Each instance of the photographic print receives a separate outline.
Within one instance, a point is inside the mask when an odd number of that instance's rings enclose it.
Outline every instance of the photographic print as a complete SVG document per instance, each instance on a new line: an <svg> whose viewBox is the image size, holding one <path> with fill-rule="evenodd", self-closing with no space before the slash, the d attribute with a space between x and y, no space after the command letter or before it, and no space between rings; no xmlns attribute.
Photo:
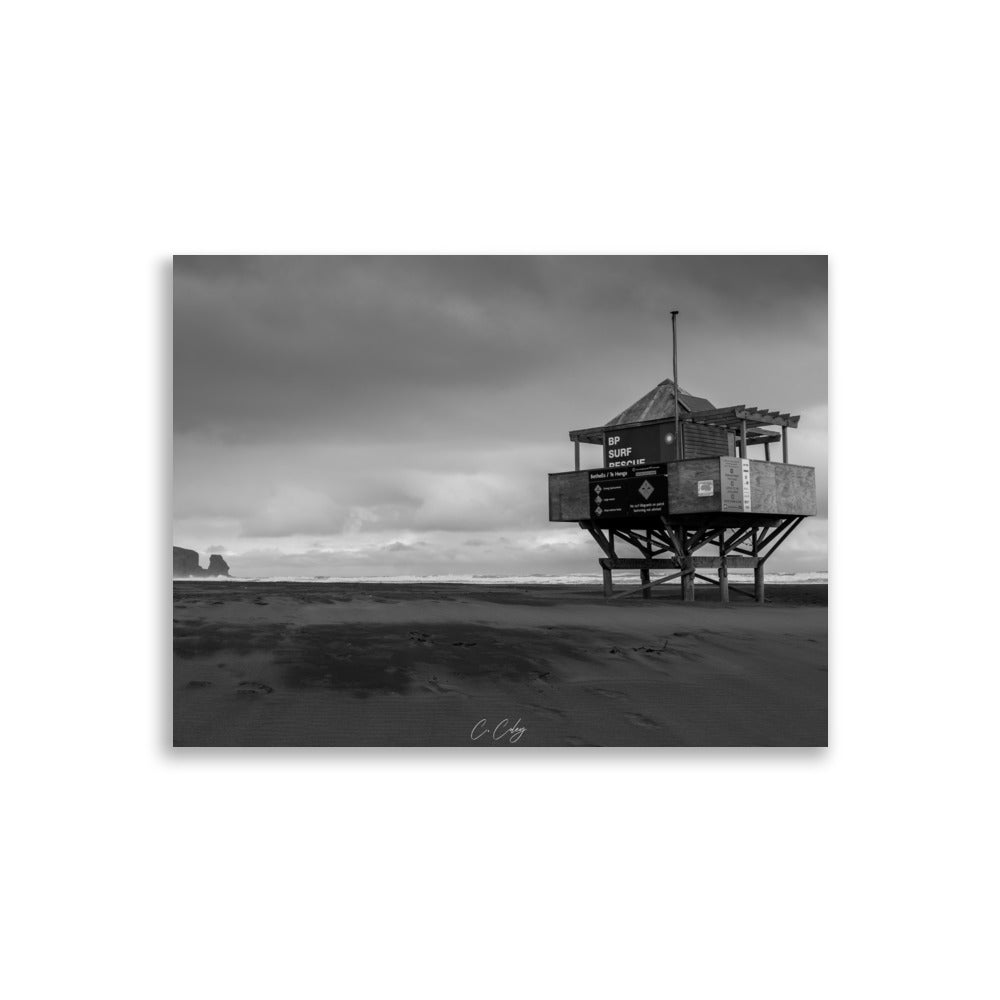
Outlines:
<svg viewBox="0 0 1000 1000"><path fill-rule="evenodd" d="M173 546L174 746L250 747L826 746L827 731L827 257L826 256L175 257L173 267Z"/></svg>

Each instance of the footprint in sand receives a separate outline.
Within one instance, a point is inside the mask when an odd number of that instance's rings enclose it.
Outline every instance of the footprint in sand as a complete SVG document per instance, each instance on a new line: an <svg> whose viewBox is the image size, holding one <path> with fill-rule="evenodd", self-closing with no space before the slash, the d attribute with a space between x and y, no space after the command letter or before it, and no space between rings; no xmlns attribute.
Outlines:
<svg viewBox="0 0 1000 1000"><path fill-rule="evenodd" d="M457 641L452 643L453 646L464 647L472 647L476 646L476 642L469 642Z"/></svg>
<svg viewBox="0 0 1000 1000"><path fill-rule="evenodd" d="M458 688L447 686L440 683L436 677L428 680L423 684L424 689L439 694L463 694Z"/></svg>
<svg viewBox="0 0 1000 1000"><path fill-rule="evenodd" d="M242 681L236 692L237 695L246 696L255 696L273 693L274 689L269 685L257 682Z"/></svg>
<svg viewBox="0 0 1000 1000"><path fill-rule="evenodd" d="M626 713L625 718L634 725L650 728L654 728L658 725L655 721L644 715L637 713Z"/></svg>
<svg viewBox="0 0 1000 1000"><path fill-rule="evenodd" d="M558 709L546 706L530 704L529 706L535 713L552 718L565 718L567 713Z"/></svg>
<svg viewBox="0 0 1000 1000"><path fill-rule="evenodd" d="M430 636L428 633L416 631L411 631L409 634L411 641L426 643L430 641Z"/></svg>
<svg viewBox="0 0 1000 1000"><path fill-rule="evenodd" d="M587 693L614 700L625 700L626 694L614 690L597 687L589 687L584 689Z"/></svg>
<svg viewBox="0 0 1000 1000"><path fill-rule="evenodd" d="M186 688L191 689L205 688L211 686L213 682L201 680L192 680L187 683Z"/></svg>

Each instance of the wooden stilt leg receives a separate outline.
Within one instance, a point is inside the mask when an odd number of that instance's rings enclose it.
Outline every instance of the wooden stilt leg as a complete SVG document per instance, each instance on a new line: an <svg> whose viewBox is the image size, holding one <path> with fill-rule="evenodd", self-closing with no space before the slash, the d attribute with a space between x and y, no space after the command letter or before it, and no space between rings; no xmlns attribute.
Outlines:
<svg viewBox="0 0 1000 1000"><path fill-rule="evenodd" d="M603 580L604 594L605 598L610 598L613 593L612 573L611 569L602 567L603 573Z"/></svg>
<svg viewBox="0 0 1000 1000"><path fill-rule="evenodd" d="M644 550L644 554L647 559L652 558L652 542L650 530L647 528ZM648 584L650 581L650 572L649 568L644 568L640 570L640 580L642 584ZM647 588L641 591L643 599L652 599L652 588Z"/></svg>
<svg viewBox="0 0 1000 1000"><path fill-rule="evenodd" d="M763 604L765 599L764 596L764 564L758 560L754 568L754 593L757 603ZM759 557L759 532L757 528L754 528L752 536L752 550L754 557Z"/></svg>
<svg viewBox="0 0 1000 1000"><path fill-rule="evenodd" d="M686 530L680 532L683 542L684 558L683 556L684 574L682 578L683 601L687 602L694 602L694 569L693 562L691 558L691 541Z"/></svg>
<svg viewBox="0 0 1000 1000"><path fill-rule="evenodd" d="M724 542L724 537L725 531L720 533L719 544L720 559L719 572L720 598L721 603L729 603L728 571L726 561Z"/></svg>

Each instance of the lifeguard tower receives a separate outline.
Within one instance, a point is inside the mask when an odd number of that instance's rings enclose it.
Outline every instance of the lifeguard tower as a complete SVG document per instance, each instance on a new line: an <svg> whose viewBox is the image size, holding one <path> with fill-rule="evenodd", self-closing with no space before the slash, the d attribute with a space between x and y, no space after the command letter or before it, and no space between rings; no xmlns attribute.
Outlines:
<svg viewBox="0 0 1000 1000"><path fill-rule="evenodd" d="M788 431L798 426L799 416L743 403L721 407L677 387L675 330L675 379L666 379L604 425L568 432L574 445L575 471L549 474L549 521L578 523L600 545L605 598L613 599L639 593L649 599L652 587L678 580L684 601L694 601L694 579L718 585L721 602L729 602L730 590L764 603L764 567L771 556L805 518L817 514L815 468L790 464ZM613 593L613 570L639 570L641 587ZM754 569L754 593L728 584L729 568ZM602 466L581 470L581 444L603 448ZM781 462L771 462L771 445L781 445ZM651 580L652 571L668 570L667 575ZM621 552L622 545L634 551L631 555ZM699 571L716 571L714 579Z"/></svg>

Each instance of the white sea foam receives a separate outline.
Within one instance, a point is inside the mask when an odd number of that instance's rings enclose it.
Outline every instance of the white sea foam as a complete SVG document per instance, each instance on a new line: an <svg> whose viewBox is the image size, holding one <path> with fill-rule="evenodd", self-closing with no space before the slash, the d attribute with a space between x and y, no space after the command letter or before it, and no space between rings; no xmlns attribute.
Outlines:
<svg viewBox="0 0 1000 1000"><path fill-rule="evenodd" d="M542 574L517 576L456 574L438 575L354 576L287 576L174 578L177 582L293 583L434 584L498 585L601 585L603 576L598 573L577 574L551 575ZM828 584L828 572L765 573L765 583L771 585L794 584ZM753 583L753 572L730 570L728 575L731 584ZM616 571L615 582L625 584L632 581L639 583L639 572ZM696 579L696 586L710 585Z"/></svg>

